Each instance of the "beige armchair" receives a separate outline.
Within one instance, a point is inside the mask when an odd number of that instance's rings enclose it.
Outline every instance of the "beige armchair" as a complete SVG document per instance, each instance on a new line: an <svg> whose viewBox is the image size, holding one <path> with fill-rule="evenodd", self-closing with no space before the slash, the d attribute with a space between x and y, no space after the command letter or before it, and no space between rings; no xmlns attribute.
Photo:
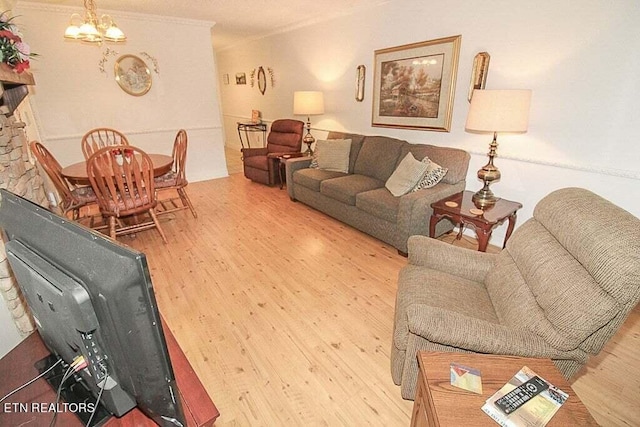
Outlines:
<svg viewBox="0 0 640 427"><path fill-rule="evenodd" d="M587 190L568 188L553 192L538 203L532 218L519 227L499 254L486 254L456 247L422 236L412 236L409 240L409 264L400 271L397 295L391 362L392 377L405 399L414 399L418 369L416 355L419 350L473 352L551 358L566 378L573 376L583 365L589 356L599 353L640 299L640 219Z"/></svg>

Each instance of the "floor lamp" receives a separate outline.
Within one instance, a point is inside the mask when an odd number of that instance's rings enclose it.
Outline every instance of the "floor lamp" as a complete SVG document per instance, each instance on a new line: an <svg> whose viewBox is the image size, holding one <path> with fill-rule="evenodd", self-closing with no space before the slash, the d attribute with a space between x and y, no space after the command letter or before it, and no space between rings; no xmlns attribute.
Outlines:
<svg viewBox="0 0 640 427"><path fill-rule="evenodd" d="M310 134L311 127L310 120L310 116L324 114L324 106L323 93L319 91L296 91L294 94L294 104L293 111L294 115L307 115L307 120L306 124L307 132L302 141L307 145L307 149L304 154L310 156L314 153L310 146L315 142L315 138Z"/></svg>
<svg viewBox="0 0 640 427"><path fill-rule="evenodd" d="M501 175L494 163L497 147L497 133L523 133L527 132L531 95L531 90L474 90L465 128L467 132L478 133L493 133L493 138L488 155L489 159L488 163L479 170L477 176L484 183L483 188L474 194L473 201L478 208L485 208L493 206L498 199L493 193L489 187L491 183L500 179Z"/></svg>

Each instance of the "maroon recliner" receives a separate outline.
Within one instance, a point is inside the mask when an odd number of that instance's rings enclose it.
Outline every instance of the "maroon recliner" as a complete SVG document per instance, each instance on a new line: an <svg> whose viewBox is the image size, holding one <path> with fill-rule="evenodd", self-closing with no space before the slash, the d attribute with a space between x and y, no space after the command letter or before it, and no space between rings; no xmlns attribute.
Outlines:
<svg viewBox="0 0 640 427"><path fill-rule="evenodd" d="M297 155L301 150L304 125L303 121L288 119L280 119L274 121L271 126L269 134L267 138L267 146L262 148L242 148L242 152L245 177L253 181L262 183L268 185L273 185L279 182L277 166L276 163L280 155L290 153Z"/></svg>

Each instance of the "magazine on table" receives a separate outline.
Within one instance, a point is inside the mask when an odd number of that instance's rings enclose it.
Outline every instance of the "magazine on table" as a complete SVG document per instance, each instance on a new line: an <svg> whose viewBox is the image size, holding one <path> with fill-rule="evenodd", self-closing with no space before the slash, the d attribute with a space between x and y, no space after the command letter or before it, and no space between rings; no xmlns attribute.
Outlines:
<svg viewBox="0 0 640 427"><path fill-rule="evenodd" d="M482 406L482 410L501 426L508 427L542 427L546 425L566 400L569 395L538 376L536 373L529 368L525 366L499 390L486 400L486 403ZM517 387L535 377L540 378L548 385L547 389L530 398L524 397L525 403L520 406L512 412L508 414L495 403L497 400L506 395Z"/></svg>

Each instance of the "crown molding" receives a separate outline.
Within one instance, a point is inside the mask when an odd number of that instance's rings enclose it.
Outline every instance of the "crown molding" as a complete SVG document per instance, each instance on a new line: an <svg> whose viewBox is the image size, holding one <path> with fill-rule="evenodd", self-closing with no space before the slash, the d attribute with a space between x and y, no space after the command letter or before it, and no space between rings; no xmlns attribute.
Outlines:
<svg viewBox="0 0 640 427"><path fill-rule="evenodd" d="M368 10L374 7L378 7L391 2L393 0L380 0L376 1L371 1L362 6L353 8L352 10L338 12L327 16L316 17L305 20L286 26L280 28L274 31L270 31L265 33L247 37L232 44L216 49L219 51L226 51L248 42L255 41L270 37L276 35L293 31L302 28L336 19L345 16L350 16L364 10Z"/></svg>
<svg viewBox="0 0 640 427"><path fill-rule="evenodd" d="M99 12L108 14L115 17L120 18L143 21L167 24L176 24L192 26L198 26L211 28L215 25L215 21L207 21L157 15L145 14L105 9L100 9ZM30 10L43 11L53 13L63 14L82 13L84 8L73 7L61 5L55 5L32 2L26 2L22 1L14 8L20 10Z"/></svg>

